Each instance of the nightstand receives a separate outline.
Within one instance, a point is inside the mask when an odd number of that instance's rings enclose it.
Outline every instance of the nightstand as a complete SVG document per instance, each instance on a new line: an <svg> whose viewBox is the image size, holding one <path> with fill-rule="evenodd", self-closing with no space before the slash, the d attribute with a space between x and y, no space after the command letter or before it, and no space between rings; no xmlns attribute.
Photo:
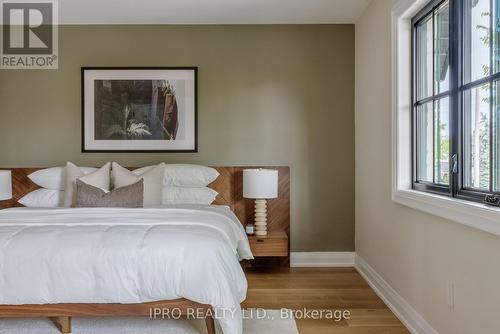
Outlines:
<svg viewBox="0 0 500 334"><path fill-rule="evenodd" d="M255 257L285 257L289 255L288 248L288 238L287 234L283 231L269 231L267 236L263 237L251 236L247 237L249 238L250 245L252 252Z"/></svg>

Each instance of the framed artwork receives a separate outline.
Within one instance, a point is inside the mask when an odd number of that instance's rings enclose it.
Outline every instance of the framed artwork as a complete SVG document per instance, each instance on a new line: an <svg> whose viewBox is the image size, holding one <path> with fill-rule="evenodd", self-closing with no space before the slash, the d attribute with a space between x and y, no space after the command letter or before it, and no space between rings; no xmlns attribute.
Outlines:
<svg viewBox="0 0 500 334"><path fill-rule="evenodd" d="M138 68L108 67L82 67L82 152L197 152L197 67L142 67Z"/></svg>

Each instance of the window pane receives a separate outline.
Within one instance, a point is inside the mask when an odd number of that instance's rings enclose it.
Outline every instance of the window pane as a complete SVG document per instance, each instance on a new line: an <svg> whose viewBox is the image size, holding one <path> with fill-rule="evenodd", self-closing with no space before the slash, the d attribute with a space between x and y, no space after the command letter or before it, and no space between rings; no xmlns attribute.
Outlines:
<svg viewBox="0 0 500 334"><path fill-rule="evenodd" d="M447 97L435 102L434 127L434 140L435 144L434 151L434 183L444 184L449 185L449 142L450 144L449 135L449 98Z"/></svg>
<svg viewBox="0 0 500 334"><path fill-rule="evenodd" d="M494 102L493 115L493 132L492 136L493 140L493 178L493 191L500 192L500 81L495 81L493 89Z"/></svg>
<svg viewBox="0 0 500 334"><path fill-rule="evenodd" d="M490 174L490 84L486 84L471 89L464 92L464 160L465 164L464 169L464 182L465 187L489 190Z"/></svg>
<svg viewBox="0 0 500 334"><path fill-rule="evenodd" d="M494 4L494 8L493 13L494 11L493 24L493 45L494 59L493 63L494 67L494 73L500 72L500 0L496 0L492 3Z"/></svg>
<svg viewBox="0 0 500 334"><path fill-rule="evenodd" d="M417 109L417 162L418 164L417 169L418 173L417 177L419 181L433 182L433 138L434 134L433 119L433 103L431 102L420 106Z"/></svg>
<svg viewBox="0 0 500 334"><path fill-rule="evenodd" d="M417 98L420 99L433 95L433 36L432 15L425 19L417 25Z"/></svg>
<svg viewBox="0 0 500 334"><path fill-rule="evenodd" d="M447 2L435 11L435 26L434 30L435 38L435 44L434 48L435 56L435 84L436 94L449 90L449 13L449 6Z"/></svg>
<svg viewBox="0 0 500 334"><path fill-rule="evenodd" d="M490 0L464 0L464 78L465 82L471 82L486 76L490 74L490 50L489 46L490 30Z"/></svg>

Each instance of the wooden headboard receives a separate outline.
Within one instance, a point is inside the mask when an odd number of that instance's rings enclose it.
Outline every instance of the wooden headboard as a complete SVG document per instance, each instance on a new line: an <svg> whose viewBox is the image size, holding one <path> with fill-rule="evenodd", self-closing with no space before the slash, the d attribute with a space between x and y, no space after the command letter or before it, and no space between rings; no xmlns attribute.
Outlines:
<svg viewBox="0 0 500 334"><path fill-rule="evenodd" d="M250 168L260 168L258 167L215 167L221 175L209 187L217 191L219 194L214 204L225 205L230 206L242 223L244 225L254 219L253 205L253 200L243 198L243 169ZM289 167L265 167L279 170L279 181L278 198L269 200L268 205L268 230L283 230L290 236L290 172ZM0 201L0 209L21 206L17 201L30 192L40 188L29 179L28 175L42 168L12 168L13 192L13 199L6 201Z"/></svg>

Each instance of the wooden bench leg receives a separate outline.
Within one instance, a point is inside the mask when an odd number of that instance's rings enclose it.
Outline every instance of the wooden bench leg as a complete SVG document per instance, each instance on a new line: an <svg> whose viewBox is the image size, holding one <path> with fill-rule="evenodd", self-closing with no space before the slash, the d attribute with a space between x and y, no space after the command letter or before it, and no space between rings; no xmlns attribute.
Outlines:
<svg viewBox="0 0 500 334"><path fill-rule="evenodd" d="M207 333L210 334L215 334L215 325L214 318L211 316L209 316L205 318L206 325L207 329Z"/></svg>
<svg viewBox="0 0 500 334"><path fill-rule="evenodd" d="M71 332L71 317L52 317L54 318L50 318L62 334L70 334Z"/></svg>

